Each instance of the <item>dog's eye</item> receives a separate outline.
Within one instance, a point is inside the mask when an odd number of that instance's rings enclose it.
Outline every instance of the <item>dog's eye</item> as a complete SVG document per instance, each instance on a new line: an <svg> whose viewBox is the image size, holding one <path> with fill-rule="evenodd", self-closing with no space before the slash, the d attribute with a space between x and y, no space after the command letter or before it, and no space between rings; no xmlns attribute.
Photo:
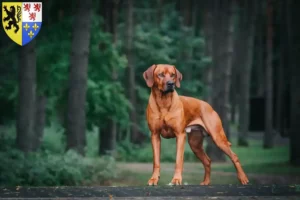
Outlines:
<svg viewBox="0 0 300 200"><path fill-rule="evenodd" d="M176 75L173 73L172 72L171 77L174 77Z"/></svg>
<svg viewBox="0 0 300 200"><path fill-rule="evenodd" d="M164 75L165 74L161 73L157 75L160 77L164 77Z"/></svg>

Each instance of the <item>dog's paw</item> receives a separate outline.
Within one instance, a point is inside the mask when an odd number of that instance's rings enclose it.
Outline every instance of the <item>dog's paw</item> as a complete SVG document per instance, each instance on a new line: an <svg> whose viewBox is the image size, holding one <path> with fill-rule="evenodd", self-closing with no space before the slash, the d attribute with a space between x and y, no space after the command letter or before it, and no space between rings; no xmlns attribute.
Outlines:
<svg viewBox="0 0 300 200"><path fill-rule="evenodd" d="M200 185L209 185L210 184L210 180L205 180L201 182Z"/></svg>
<svg viewBox="0 0 300 200"><path fill-rule="evenodd" d="M182 177L180 176L174 176L171 182L171 184L176 185L182 185Z"/></svg>
<svg viewBox="0 0 300 200"><path fill-rule="evenodd" d="M148 182L149 187L150 186L159 184L158 183L159 179L159 177L151 177Z"/></svg>
<svg viewBox="0 0 300 200"><path fill-rule="evenodd" d="M250 182L249 181L247 177L246 174L240 174L239 173L238 178L242 185L246 185Z"/></svg>

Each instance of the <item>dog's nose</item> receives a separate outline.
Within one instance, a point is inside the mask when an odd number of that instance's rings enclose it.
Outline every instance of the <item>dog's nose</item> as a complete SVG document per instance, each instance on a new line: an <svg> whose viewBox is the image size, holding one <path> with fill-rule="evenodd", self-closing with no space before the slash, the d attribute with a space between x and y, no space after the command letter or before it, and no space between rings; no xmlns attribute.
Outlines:
<svg viewBox="0 0 300 200"><path fill-rule="evenodd" d="M174 86L174 82L172 81L167 81L167 86L169 87Z"/></svg>

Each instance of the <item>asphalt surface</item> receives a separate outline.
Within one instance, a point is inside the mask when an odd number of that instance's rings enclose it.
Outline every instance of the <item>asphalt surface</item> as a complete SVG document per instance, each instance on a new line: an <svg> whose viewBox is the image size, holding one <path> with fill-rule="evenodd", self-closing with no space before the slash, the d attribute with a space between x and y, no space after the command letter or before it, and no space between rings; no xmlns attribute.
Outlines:
<svg viewBox="0 0 300 200"><path fill-rule="evenodd" d="M233 185L216 185L212 186L187 185L183 186L156 186L134 187L10 187L4 187L0 188L0 199L163 199L201 199L223 199L233 200L244 199L279 199L277 200L286 199L300 199L300 185L249 185L245 186Z"/></svg>

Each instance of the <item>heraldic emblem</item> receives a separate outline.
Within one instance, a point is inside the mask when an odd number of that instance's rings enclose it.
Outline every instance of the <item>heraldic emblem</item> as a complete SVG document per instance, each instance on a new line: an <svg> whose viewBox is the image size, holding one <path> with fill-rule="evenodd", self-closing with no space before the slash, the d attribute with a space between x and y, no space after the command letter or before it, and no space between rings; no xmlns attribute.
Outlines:
<svg viewBox="0 0 300 200"><path fill-rule="evenodd" d="M9 38L19 45L23 46L27 44L35 38L38 34L41 28L42 22L42 2L2 2L2 24L5 31Z"/></svg>

